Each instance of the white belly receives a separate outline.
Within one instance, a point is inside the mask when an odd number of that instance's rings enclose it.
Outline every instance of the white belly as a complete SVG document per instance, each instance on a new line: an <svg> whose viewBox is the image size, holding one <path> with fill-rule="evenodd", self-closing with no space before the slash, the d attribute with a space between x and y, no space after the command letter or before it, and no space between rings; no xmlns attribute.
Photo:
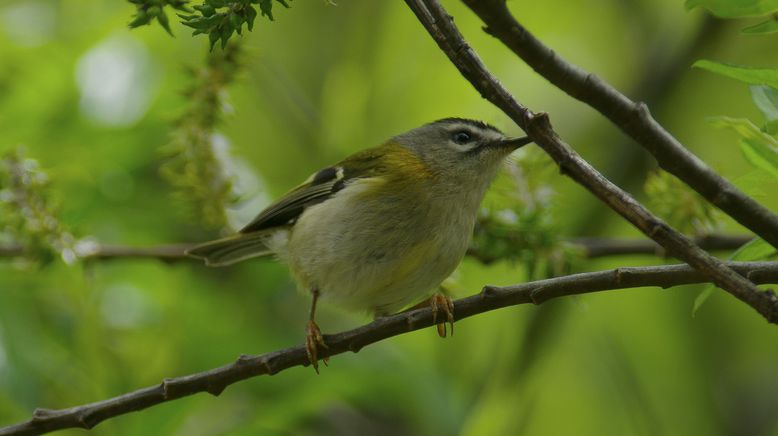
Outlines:
<svg viewBox="0 0 778 436"><path fill-rule="evenodd" d="M308 208L300 217L290 232L286 256L295 279L302 290L318 290L323 298L350 309L370 311L378 315L392 313L431 294L441 282L452 273L465 253L472 231L479 198L474 200L476 205L452 204L444 198L421 198L410 196L366 202L363 195L366 190L376 188L382 181L374 179L365 179L353 183L325 202Z"/></svg>

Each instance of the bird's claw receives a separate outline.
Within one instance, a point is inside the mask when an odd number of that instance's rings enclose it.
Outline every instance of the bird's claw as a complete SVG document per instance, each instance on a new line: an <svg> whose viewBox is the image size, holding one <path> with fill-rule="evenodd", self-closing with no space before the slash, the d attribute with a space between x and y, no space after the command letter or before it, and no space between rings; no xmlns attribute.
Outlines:
<svg viewBox="0 0 778 436"><path fill-rule="evenodd" d="M454 306L453 301L449 296L440 293L436 293L428 300L432 311L433 321L436 325L438 334L441 338L445 338L447 335L446 326L446 322L450 323L451 335L452 337L454 333ZM437 324L437 317L440 310L446 315L446 321Z"/></svg>
<svg viewBox="0 0 778 436"><path fill-rule="evenodd" d="M318 364L318 350L320 346L325 349L329 348L324 341L321 331L316 323L312 320L310 320L307 325L306 330L306 350L308 358L310 362L317 374L319 373ZM329 358L325 356L322 360L326 366L328 364Z"/></svg>

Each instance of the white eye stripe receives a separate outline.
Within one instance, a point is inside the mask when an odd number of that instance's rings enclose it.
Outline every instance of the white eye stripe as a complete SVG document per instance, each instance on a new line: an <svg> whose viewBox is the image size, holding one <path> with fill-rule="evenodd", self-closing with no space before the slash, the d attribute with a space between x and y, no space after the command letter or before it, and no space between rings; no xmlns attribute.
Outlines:
<svg viewBox="0 0 778 436"><path fill-rule="evenodd" d="M469 142L464 144L460 144L453 141L449 141L449 146L453 149L457 151L462 153L470 151L478 146L478 142Z"/></svg>

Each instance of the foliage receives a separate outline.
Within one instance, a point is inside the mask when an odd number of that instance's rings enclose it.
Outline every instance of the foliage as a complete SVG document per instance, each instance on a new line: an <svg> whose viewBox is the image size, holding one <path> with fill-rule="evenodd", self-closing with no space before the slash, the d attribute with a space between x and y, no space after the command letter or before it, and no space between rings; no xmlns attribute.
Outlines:
<svg viewBox="0 0 778 436"><path fill-rule="evenodd" d="M749 84L753 102L766 119L761 129L749 119L724 116L710 117L708 122L715 127L731 129L738 134L740 148L745 158L753 167L763 171L767 176L761 180L778 179L778 141L775 136L778 132L778 69L758 68L708 60L697 60L693 66ZM777 30L775 13L778 9L778 1L772 0L766 1L744 0L733 1L711 0L687 0L687 7L703 5L719 16L731 18L769 13L774 13L770 20L744 29L744 33L767 33ZM730 260L745 261L765 260L776 255L776 249L760 238L756 238L743 246L730 256ZM692 312L694 315L716 288L710 284L695 299Z"/></svg>
<svg viewBox="0 0 778 436"><path fill-rule="evenodd" d="M750 88L755 105L759 108L765 118L765 123L763 130L770 135L774 135L778 134L778 89L767 85L752 85Z"/></svg>
<svg viewBox="0 0 778 436"><path fill-rule="evenodd" d="M696 7L703 7L707 9L717 16L723 18L739 18L744 17L769 15L768 20L755 25L749 26L743 29L743 33L753 34L768 33L778 31L778 21L776 21L776 14L778 11L778 0L686 0L686 5L687 9L692 9Z"/></svg>
<svg viewBox="0 0 778 436"><path fill-rule="evenodd" d="M778 141L772 136L761 130L749 120L745 119L739 119L723 117L715 117L710 119L711 124L716 127L727 128L734 130L741 136L740 141L741 149L745 157L754 167L762 169L778 178Z"/></svg>
<svg viewBox="0 0 778 436"><path fill-rule="evenodd" d="M10 241L22 247L24 261L46 263L56 258L60 258L67 263L73 263L76 259L74 248L75 242L73 237L65 228L56 217L56 209L49 204L49 179L45 173L40 170L38 162L25 156L21 148L6 154L0 161L0 241Z"/></svg>
<svg viewBox="0 0 778 436"><path fill-rule="evenodd" d="M161 169L162 174L177 190L178 204L187 206L191 217L211 228L224 229L228 222L224 206L236 200L232 179L225 169L225 159L229 158L226 151L220 151L216 128L229 106L227 88L234 80L240 69L240 45L232 44L223 51L209 53L205 65L200 68L190 70L192 84L184 93L189 102L189 107L179 119L171 143L164 147L165 161Z"/></svg>
<svg viewBox="0 0 778 436"><path fill-rule="evenodd" d="M145 25L150 25L155 18L159 24L172 36L173 35L165 8L170 7L175 10L187 12L192 11L188 7L189 0L127 0L136 5L136 12L133 16L129 24L129 28L136 28Z"/></svg>
<svg viewBox="0 0 778 436"><path fill-rule="evenodd" d="M750 26L743 29L743 33L751 34L770 33L778 32L778 17L774 13L771 18L766 21Z"/></svg>
<svg viewBox="0 0 778 436"><path fill-rule="evenodd" d="M541 152L535 149L527 149L513 164L507 167L507 172L511 186L503 191L503 197L490 207L483 208L480 213L469 252L485 264L500 260L505 261L518 261L526 270L530 280L559 276L569 272L574 262L580 260L582 253L573 246L565 242L559 231L551 202L555 194L552 188L543 182L542 174L548 173L553 166L551 161Z"/></svg>
<svg viewBox="0 0 778 436"><path fill-rule="evenodd" d="M657 170L649 174L645 184L644 189L648 197L651 210L664 219L672 226L682 232L698 236L703 236L711 233L717 229L718 216L715 208L700 195L674 176L666 172Z"/></svg>
<svg viewBox="0 0 778 436"><path fill-rule="evenodd" d="M707 60L698 60L692 66L703 69L750 84L766 85L774 88L778 88L778 70L766 68L757 68L746 66L742 66Z"/></svg>
<svg viewBox="0 0 778 436"><path fill-rule="evenodd" d="M127 0L136 5L137 11L129 25L132 28L150 24L154 18L172 36L165 6L186 13L178 15L183 24L194 29L193 35L204 34L208 35L211 49L221 40L221 47L223 50L234 33L241 35L244 23L249 31L253 30L254 22L257 15L256 4L262 15L273 21L272 9L274 1L288 8L287 0L203 0L202 4L189 6L192 0Z"/></svg>
<svg viewBox="0 0 778 436"><path fill-rule="evenodd" d="M755 68L705 60L696 61L694 66L749 84L753 102L766 119L761 128L748 119L723 116L709 118L710 124L715 127L731 129L739 135L741 150L748 161L756 168L763 170L774 178L778 178L778 140L776 136L778 132L778 83L778 70L766 68Z"/></svg>

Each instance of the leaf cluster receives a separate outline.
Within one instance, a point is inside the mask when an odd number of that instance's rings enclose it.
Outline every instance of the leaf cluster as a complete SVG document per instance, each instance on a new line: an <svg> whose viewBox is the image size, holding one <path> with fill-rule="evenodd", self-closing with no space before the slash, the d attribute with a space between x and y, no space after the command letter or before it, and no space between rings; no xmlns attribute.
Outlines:
<svg viewBox="0 0 778 436"><path fill-rule="evenodd" d="M258 5L262 15L273 21L272 11L273 0L240 0L236 1L216 0L204 0L203 4L192 6L196 13L188 14L179 14L183 24L194 29L193 35L208 34L211 50L221 39L221 49L225 48L231 36L235 33L241 36L244 23L248 30L252 32L257 12L254 5ZM285 7L289 7L288 3L284 0L275 0Z"/></svg>
<svg viewBox="0 0 778 436"><path fill-rule="evenodd" d="M778 0L686 0L685 5L687 9L692 9L697 7L701 7L707 9L716 16L722 18L765 17L766 20L754 25L748 26L742 30L743 33L752 34L758 34L778 32Z"/></svg>
<svg viewBox="0 0 778 436"><path fill-rule="evenodd" d="M172 9L184 12L193 12L188 6L189 0L127 0L131 3L135 4L136 8L136 12L133 16L129 26L131 28L136 28L145 25L150 25L154 19L172 36L173 34L170 26L170 22L167 14L165 10L166 7L171 7Z"/></svg>
<svg viewBox="0 0 778 436"><path fill-rule="evenodd" d="M179 119L173 134L173 140L163 149L166 159L160 170L163 177L176 188L176 197L191 210L191 214L207 227L216 228L224 228L227 224L225 205L232 203L237 199L233 193L233 181L224 168L224 162L215 139L216 129L228 107L227 100L227 88L234 80L240 68L240 49L238 44L230 44L224 51L208 53L207 62L203 67L191 70L192 84L184 93L189 103L189 107Z"/></svg>
<svg viewBox="0 0 778 436"><path fill-rule="evenodd" d="M504 191L509 194L498 204L481 210L476 225L470 249L470 255L485 263L489 263L499 260L517 261L524 266L528 274L528 280L558 276L569 272L574 261L581 258L583 254L579 249L563 240L559 231L559 223L550 204L554 192L540 175L545 170L553 170L553 166L544 154L528 150L512 165L507 168L512 186Z"/></svg>
<svg viewBox="0 0 778 436"><path fill-rule="evenodd" d="M208 35L211 50L219 41L223 50L234 33L242 35L244 24L249 31L253 30L254 22L258 12L272 21L274 19L272 10L275 1L288 9L290 7L286 0L203 0L201 4L190 5L191 0L127 0L137 6L137 11L129 25L132 28L150 24L155 18L167 32L172 35L168 18L164 8L169 7L182 13L177 14L183 24L193 29L193 35L203 34Z"/></svg>
<svg viewBox="0 0 778 436"><path fill-rule="evenodd" d="M709 60L698 60L693 66L748 84L753 102L765 118L763 123L756 123L748 119L725 116L710 117L708 121L713 127L729 129L737 133L739 137L739 146L746 160L751 164L761 181L778 178L778 69L747 66ZM737 18L770 14L767 21L745 28L743 33L768 33L778 31L778 0L686 0L687 9L702 5L721 18ZM730 260L743 261L753 261L764 260L774 257L778 250L757 236L730 256ZM714 286L709 286L696 298L693 311L697 311L713 292Z"/></svg>
<svg viewBox="0 0 778 436"><path fill-rule="evenodd" d="M764 116L764 122L759 126L749 119L724 116L711 117L709 121L714 127L731 129L739 135L739 146L744 156L753 167L762 171L770 178L778 178L778 69L762 68L756 68L706 60L701 60L694 63L695 67L707 70L751 85L750 89L753 102Z"/></svg>
<svg viewBox="0 0 778 436"><path fill-rule="evenodd" d="M0 240L19 245L22 249L24 262L29 264L40 263L47 263L59 257L67 263L73 263L77 258L75 250L75 240L56 217L54 208L51 204L48 191L50 178L40 169L36 160L25 157L21 149L7 153L0 161Z"/></svg>
<svg viewBox="0 0 778 436"><path fill-rule="evenodd" d="M663 171L655 171L650 173L644 186L650 208L671 225L683 233L699 237L707 235L715 231L717 226L718 218L715 208L702 196L673 175Z"/></svg>

